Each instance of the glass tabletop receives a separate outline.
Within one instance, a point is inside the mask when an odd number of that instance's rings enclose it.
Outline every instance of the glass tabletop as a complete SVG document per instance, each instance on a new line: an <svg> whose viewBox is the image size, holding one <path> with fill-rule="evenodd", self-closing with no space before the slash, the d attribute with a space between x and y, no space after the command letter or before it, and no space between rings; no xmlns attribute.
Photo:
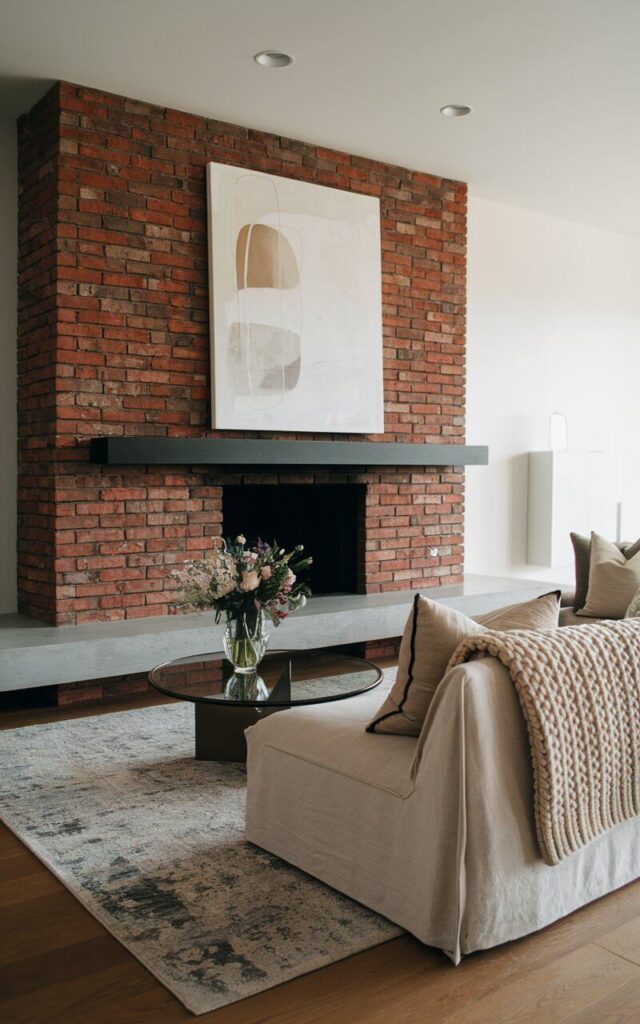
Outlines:
<svg viewBox="0 0 640 1024"><path fill-rule="evenodd" d="M256 671L245 674L234 673L223 652L214 652L178 659L158 666L149 673L149 680L155 688L172 697L195 702L214 702L229 705L287 707L339 700L367 691L378 685L382 678L382 671L373 663L355 656L319 650L274 651L267 654Z"/></svg>

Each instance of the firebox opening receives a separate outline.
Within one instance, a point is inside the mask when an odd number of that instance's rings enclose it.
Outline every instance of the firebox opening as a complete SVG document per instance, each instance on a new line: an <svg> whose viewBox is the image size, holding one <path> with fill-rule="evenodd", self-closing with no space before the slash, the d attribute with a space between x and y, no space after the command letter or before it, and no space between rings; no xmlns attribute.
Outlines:
<svg viewBox="0 0 640 1024"><path fill-rule="evenodd" d="M359 592L360 573L365 495L365 486L346 484L274 485L245 484L225 486L223 490L223 534L230 538L242 533L250 544L260 538L268 541L277 540L282 547L289 549L297 544L304 544L306 554L313 555L314 561L307 578L315 595Z"/></svg>

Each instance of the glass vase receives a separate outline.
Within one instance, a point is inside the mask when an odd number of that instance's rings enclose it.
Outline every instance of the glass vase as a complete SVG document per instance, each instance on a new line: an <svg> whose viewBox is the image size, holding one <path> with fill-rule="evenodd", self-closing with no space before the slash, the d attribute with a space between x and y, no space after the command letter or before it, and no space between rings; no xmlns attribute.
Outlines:
<svg viewBox="0 0 640 1024"><path fill-rule="evenodd" d="M269 635L267 631L265 618L262 611L257 611L252 614L244 614L236 618L228 620L224 632L223 643L225 654L232 665L236 675L255 673L257 667L264 656L268 645Z"/></svg>

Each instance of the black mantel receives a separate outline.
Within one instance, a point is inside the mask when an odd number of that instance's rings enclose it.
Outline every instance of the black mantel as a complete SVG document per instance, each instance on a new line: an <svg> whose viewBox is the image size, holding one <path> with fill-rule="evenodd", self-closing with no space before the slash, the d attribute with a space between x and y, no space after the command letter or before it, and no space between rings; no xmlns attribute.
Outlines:
<svg viewBox="0 0 640 1024"><path fill-rule="evenodd" d="M98 437L91 440L90 456L92 462L111 465L176 464L201 465L248 466L252 467L277 466L282 468L303 466L334 467L392 466L397 467L483 465L488 464L488 447L451 444L435 444L352 441L297 441L258 439L130 437Z"/></svg>

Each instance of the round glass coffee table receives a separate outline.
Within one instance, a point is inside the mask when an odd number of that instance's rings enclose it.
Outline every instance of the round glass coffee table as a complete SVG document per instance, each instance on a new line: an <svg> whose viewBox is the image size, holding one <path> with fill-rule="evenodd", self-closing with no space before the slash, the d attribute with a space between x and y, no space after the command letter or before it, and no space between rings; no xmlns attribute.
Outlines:
<svg viewBox="0 0 640 1024"><path fill-rule="evenodd" d="M171 697L193 702L195 706L195 758L201 760L245 762L246 758L245 729L267 715L286 708L324 703L348 698L370 690L380 683L383 672L373 663L355 656L319 650L274 651L267 654L260 664L257 672L235 675L223 652L208 653L179 659L159 665L149 673L149 680L154 688Z"/></svg>

